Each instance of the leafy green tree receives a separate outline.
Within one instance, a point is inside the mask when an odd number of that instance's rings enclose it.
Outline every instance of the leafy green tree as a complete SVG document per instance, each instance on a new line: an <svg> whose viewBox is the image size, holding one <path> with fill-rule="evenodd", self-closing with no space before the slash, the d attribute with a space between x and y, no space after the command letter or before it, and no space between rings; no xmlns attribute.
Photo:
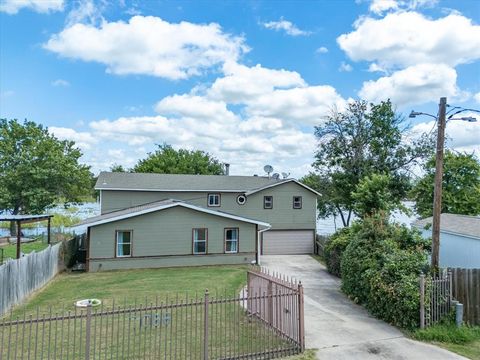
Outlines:
<svg viewBox="0 0 480 360"><path fill-rule="evenodd" d="M352 198L354 202L354 211L362 218L376 214L387 217L387 218L394 209L403 208L400 198L392 195L391 189L394 187L390 176L381 174L372 174L361 179L355 190L352 194Z"/></svg>
<svg viewBox="0 0 480 360"><path fill-rule="evenodd" d="M127 170L120 164L114 164L110 167L110 171L113 172L127 172Z"/></svg>
<svg viewBox="0 0 480 360"><path fill-rule="evenodd" d="M41 125L31 121L25 121L21 123L16 120L0 119L0 210L16 214L41 213L61 201L68 202L81 202L83 196L91 194L91 175L88 166L78 163L82 154L72 141L60 141ZM14 231L14 227L10 229Z"/></svg>
<svg viewBox="0 0 480 360"><path fill-rule="evenodd" d="M342 112L335 111L329 116L324 124L315 127L315 135L318 141L318 149L315 155L314 167L320 183L316 186L311 186L316 189L323 189L326 196L319 197L318 204L321 216L337 215L341 217L344 226L348 226L355 209L355 200L352 195L360 182L364 177L374 173L389 175L391 179L389 191L394 199L401 199L405 197L409 189L410 183L409 175L410 168L432 153L433 141L425 135L418 140L407 142L403 140L405 134L408 128L402 117L395 113L390 101L384 101L378 104L368 104L364 101L356 101L348 104L347 108ZM309 180L314 180L310 175Z"/></svg>
<svg viewBox="0 0 480 360"><path fill-rule="evenodd" d="M480 161L473 154L461 153L457 153L446 150L444 158L444 172L442 184L442 213L448 213L468 215L480 215ZM425 174L415 185L411 192L412 197L415 202L416 211L423 217L432 216L433 210L434 179L435 173L435 157L433 157L424 165Z"/></svg>
<svg viewBox="0 0 480 360"><path fill-rule="evenodd" d="M158 145L158 149L154 152L148 154L147 158L139 161L132 169L133 172L154 173L185 174L216 175L220 175L224 174L223 165L216 159L208 153L198 150L188 150L184 149L174 150L171 145L164 144Z"/></svg>

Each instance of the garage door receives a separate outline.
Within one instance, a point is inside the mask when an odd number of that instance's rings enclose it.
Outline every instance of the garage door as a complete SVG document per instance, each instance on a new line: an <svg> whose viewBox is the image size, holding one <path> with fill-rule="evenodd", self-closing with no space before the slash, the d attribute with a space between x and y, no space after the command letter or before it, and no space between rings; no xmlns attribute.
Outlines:
<svg viewBox="0 0 480 360"><path fill-rule="evenodd" d="M313 253L313 238L314 230L297 230L279 231L271 230L263 233L263 254L268 255L279 254L277 255L288 254L309 254Z"/></svg>

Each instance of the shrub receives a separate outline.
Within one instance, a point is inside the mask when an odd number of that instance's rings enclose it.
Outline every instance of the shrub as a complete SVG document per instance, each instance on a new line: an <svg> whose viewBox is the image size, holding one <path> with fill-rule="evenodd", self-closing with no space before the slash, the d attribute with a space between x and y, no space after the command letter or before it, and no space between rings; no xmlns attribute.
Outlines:
<svg viewBox="0 0 480 360"><path fill-rule="evenodd" d="M341 271L340 266L342 254L350 242L351 236L353 232L352 228L342 228L333 234L327 242L325 246L324 257L326 265L328 272L338 277L341 277Z"/></svg>
<svg viewBox="0 0 480 360"><path fill-rule="evenodd" d="M419 273L427 268L427 243L416 230L411 230L402 225L394 224L389 224L385 217L377 215L365 219L357 223L357 229L352 236L350 242L343 253L341 261L342 287L343 291L356 302L363 304L372 314L394 325L406 328L412 328L418 325L419 303L418 278Z"/></svg>

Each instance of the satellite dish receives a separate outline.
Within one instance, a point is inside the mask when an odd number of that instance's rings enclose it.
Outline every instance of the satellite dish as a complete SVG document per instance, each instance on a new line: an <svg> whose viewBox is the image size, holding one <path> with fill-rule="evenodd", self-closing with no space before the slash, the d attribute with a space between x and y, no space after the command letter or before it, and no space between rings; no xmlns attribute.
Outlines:
<svg viewBox="0 0 480 360"><path fill-rule="evenodd" d="M270 165L265 165L264 167L264 171L269 174L272 172L273 172L273 167Z"/></svg>
<svg viewBox="0 0 480 360"><path fill-rule="evenodd" d="M276 173L275 172L272 176L272 178L276 180L280 178L280 174Z"/></svg>
<svg viewBox="0 0 480 360"><path fill-rule="evenodd" d="M283 179L287 179L290 174L291 173L288 173L282 172L282 175Z"/></svg>

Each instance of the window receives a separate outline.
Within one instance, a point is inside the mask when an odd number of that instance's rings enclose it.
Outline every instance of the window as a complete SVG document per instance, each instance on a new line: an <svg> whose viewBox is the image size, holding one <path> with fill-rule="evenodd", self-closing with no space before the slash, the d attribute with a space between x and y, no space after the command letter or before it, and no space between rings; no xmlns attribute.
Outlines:
<svg viewBox="0 0 480 360"><path fill-rule="evenodd" d="M293 209L301 209L302 207L302 197L300 196L294 196L293 199Z"/></svg>
<svg viewBox="0 0 480 360"><path fill-rule="evenodd" d="M208 229L204 228L197 228L193 229L193 254L206 254L207 250L207 237Z"/></svg>
<svg viewBox="0 0 480 360"><path fill-rule="evenodd" d="M132 231L116 231L116 257L130 257L132 254Z"/></svg>
<svg viewBox="0 0 480 360"><path fill-rule="evenodd" d="M238 228L227 228L229 229L225 229L225 253L237 253L238 251L238 238L239 232Z"/></svg>
<svg viewBox="0 0 480 360"><path fill-rule="evenodd" d="M273 209L273 196L264 196L264 209Z"/></svg>
<svg viewBox="0 0 480 360"><path fill-rule="evenodd" d="M208 206L211 207L216 207L220 206L220 194L216 193L217 194L208 194Z"/></svg>
<svg viewBox="0 0 480 360"><path fill-rule="evenodd" d="M239 205L244 205L246 203L247 199L245 195L241 194L242 195L237 196L237 199L236 200Z"/></svg>

